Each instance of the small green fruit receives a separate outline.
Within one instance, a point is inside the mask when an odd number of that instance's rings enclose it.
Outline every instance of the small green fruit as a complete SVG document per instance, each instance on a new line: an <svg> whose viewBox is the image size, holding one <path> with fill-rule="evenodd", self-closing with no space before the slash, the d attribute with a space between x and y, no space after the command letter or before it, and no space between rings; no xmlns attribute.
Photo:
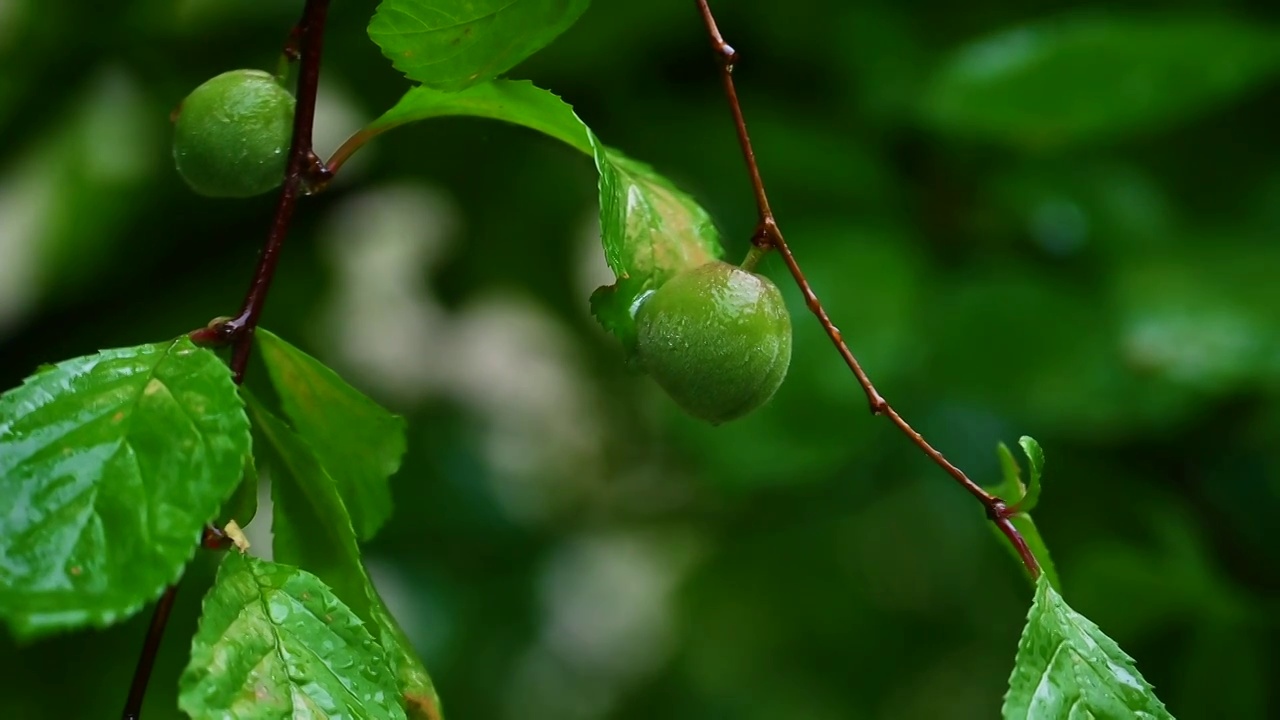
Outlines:
<svg viewBox="0 0 1280 720"><path fill-rule="evenodd" d="M792 341L791 322L780 291L768 278L718 260L673 277L642 301L636 313L637 353L644 368L680 407L694 417L718 424L746 415L770 399L781 385L790 363Z"/></svg>
<svg viewBox="0 0 1280 720"><path fill-rule="evenodd" d="M173 152L178 172L192 189L204 196L242 198L268 192L282 183L290 142L295 99L270 73L246 69L231 71L215 76L193 90L182 102L175 125Z"/></svg>

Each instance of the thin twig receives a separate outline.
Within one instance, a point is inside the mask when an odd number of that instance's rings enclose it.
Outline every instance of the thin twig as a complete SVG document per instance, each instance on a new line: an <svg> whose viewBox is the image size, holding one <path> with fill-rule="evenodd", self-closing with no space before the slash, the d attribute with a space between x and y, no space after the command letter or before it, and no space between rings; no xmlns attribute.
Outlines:
<svg viewBox="0 0 1280 720"><path fill-rule="evenodd" d="M282 188L269 232L240 312L236 317L210 323L209 327L189 334L193 341L232 343L231 369L235 383L241 384L248 363L254 333L260 318L279 260L280 251L290 226L299 194L322 184L329 178L313 151L312 135L324 31L330 0L307 0L301 18L286 42L286 55L298 54L300 66L291 144ZM122 716L123 720L138 720L151 673L177 591L177 584L166 589L154 608L148 633L136 667L129 695ZM204 544L211 544L207 529Z"/></svg>
<svg viewBox="0 0 1280 720"><path fill-rule="evenodd" d="M881 395L846 344L841 333L831 320L806 278L780 229L772 212L750 140L733 79L733 70L738 57L737 52L724 41L706 0L696 0L720 65L723 84L758 207L758 223L752 238L753 245L765 250L776 248L803 295L808 309L816 316L830 339L854 375L866 396L872 413L886 417L923 452L984 506L988 517L1012 544L1032 578L1040 576L1041 568L1026 542L1010 520L1013 512L1005 501L987 492L933 447L898 414Z"/></svg>

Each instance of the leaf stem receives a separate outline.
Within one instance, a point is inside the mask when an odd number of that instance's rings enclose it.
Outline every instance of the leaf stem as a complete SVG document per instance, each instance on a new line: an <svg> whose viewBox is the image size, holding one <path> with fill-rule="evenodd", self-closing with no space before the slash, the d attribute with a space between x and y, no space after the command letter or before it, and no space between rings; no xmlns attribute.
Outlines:
<svg viewBox="0 0 1280 720"><path fill-rule="evenodd" d="M831 320L806 278L779 227L771 209L749 136L733 78L733 70L739 55L722 37L707 0L696 0L720 66L722 81L755 197L758 210L758 223L752 238L752 245L764 251L774 249L778 251L804 297L808 309L816 316L830 339L856 378L867 398L872 414L885 416L927 456L984 506L987 516L1013 546L1033 580L1041 574L1040 566L1025 540L1011 522L1013 511L1005 501L984 490L928 443L881 395L846 344L840 331Z"/></svg>
<svg viewBox="0 0 1280 720"><path fill-rule="evenodd" d="M315 192L331 177L314 153L312 137L324 32L330 0L306 0L301 19L293 29L285 45L284 56L298 59L300 66L291 143L283 184L272 223L238 316L191 333L193 341L232 343L231 369L235 384L242 384L249 359L254 334L273 280L281 249L290 227L299 194ZM153 666L176 595L177 583L166 589L154 608L148 633L136 667L130 691L122 716L123 720L138 720Z"/></svg>
<svg viewBox="0 0 1280 720"><path fill-rule="evenodd" d="M333 154L325 163L325 170L331 175L336 175L346 161L369 141L376 137L389 128L384 128L373 130L367 128L356 132L347 139Z"/></svg>

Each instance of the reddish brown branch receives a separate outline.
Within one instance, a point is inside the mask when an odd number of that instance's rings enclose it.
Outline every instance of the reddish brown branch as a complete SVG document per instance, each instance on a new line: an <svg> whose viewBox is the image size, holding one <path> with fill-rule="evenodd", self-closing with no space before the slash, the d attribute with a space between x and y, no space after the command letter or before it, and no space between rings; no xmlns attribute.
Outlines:
<svg viewBox="0 0 1280 720"><path fill-rule="evenodd" d="M291 58L296 56L300 65L291 143L283 184L271 226L239 315L229 319L219 318L206 328L190 333L192 341L210 343L232 343L231 369L235 383L242 383L249 358L253 339L279 260L280 251L291 224L299 194L318 190L330 177L313 151L312 136L324 30L330 0L307 0L301 19L291 33L285 47L285 54ZM138 720L153 666L177 591L177 584L166 589L154 609L148 633L136 667L129 695L122 716L124 720ZM217 530L206 528L201 545L218 547Z"/></svg>
<svg viewBox="0 0 1280 720"><path fill-rule="evenodd" d="M866 396L872 413L885 416L923 452L984 506L987 516L1011 542L1029 573L1034 579L1042 573L1039 564L1024 539L1010 520L1013 512L1003 500L985 491L925 440L881 395L846 344L841 333L831 320L806 278L778 225L769 204L734 83L733 70L738 58L737 52L724 41L706 0L696 0L721 68L721 77L758 207L758 223L752 239L754 245L763 249L776 249L782 257L790 273L804 296L807 307L818 319L831 341L853 373Z"/></svg>
<svg viewBox="0 0 1280 720"><path fill-rule="evenodd" d="M330 0L308 0L297 30L300 48L300 67L291 146L283 185L272 224L240 313L223 326L222 333L233 339L231 366L236 383L241 382L249 359L253 337L278 264L280 252L291 223L298 195L302 192L304 183L313 177L317 161L313 151L312 136L324 28Z"/></svg>
<svg viewBox="0 0 1280 720"><path fill-rule="evenodd" d="M178 587L176 584L167 588L157 603L153 613L144 644L133 678L123 714L123 720L138 720L155 660L164 631L175 600Z"/></svg>

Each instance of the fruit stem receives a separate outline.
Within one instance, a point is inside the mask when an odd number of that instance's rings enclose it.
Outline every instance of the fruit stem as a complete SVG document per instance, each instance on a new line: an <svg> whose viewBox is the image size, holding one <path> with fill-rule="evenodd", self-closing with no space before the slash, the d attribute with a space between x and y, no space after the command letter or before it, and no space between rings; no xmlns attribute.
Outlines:
<svg viewBox="0 0 1280 720"><path fill-rule="evenodd" d="M1014 511L1001 499L984 490L934 448L893 409L876 388L844 341L841 333L831 320L811 287L778 226L770 206L748 133L732 75L738 54L723 38L706 0L696 0L721 70L721 78L758 208L758 224L752 239L752 253L758 252L762 255L770 249L776 249L782 257L789 271L805 298L807 307L817 318L831 341L854 375L867 398L872 414L885 416L927 456L984 506L987 516L1013 546L1033 581L1041 574L1040 565L1024 539L1011 521ZM750 253L744 264L754 261Z"/></svg>
<svg viewBox="0 0 1280 720"><path fill-rule="evenodd" d="M288 54L282 53L278 60L275 75L277 82L287 88L291 81L294 60Z"/></svg>
<svg viewBox="0 0 1280 720"><path fill-rule="evenodd" d="M242 383L249 358L253 338L279 259L279 253L289 229L302 185L314 176L316 160L312 145L312 135L324 31L330 0L307 0L300 20L292 30L284 50L285 58L298 57L300 68L291 144L283 185L271 226L241 310L237 316L193 334L203 334L202 340L233 343L230 367L236 384ZM122 715L123 720L138 720L151 674L178 588L176 583L167 588L154 608L147 636L136 666L129 694Z"/></svg>
<svg viewBox="0 0 1280 720"><path fill-rule="evenodd" d="M389 128L372 129L366 128L356 132L346 139L325 163L324 167L330 175L335 175L352 155L370 141Z"/></svg>
<svg viewBox="0 0 1280 720"><path fill-rule="evenodd" d="M750 272L754 272L761 259L767 254L767 249L759 247L753 244L740 266L743 270Z"/></svg>

